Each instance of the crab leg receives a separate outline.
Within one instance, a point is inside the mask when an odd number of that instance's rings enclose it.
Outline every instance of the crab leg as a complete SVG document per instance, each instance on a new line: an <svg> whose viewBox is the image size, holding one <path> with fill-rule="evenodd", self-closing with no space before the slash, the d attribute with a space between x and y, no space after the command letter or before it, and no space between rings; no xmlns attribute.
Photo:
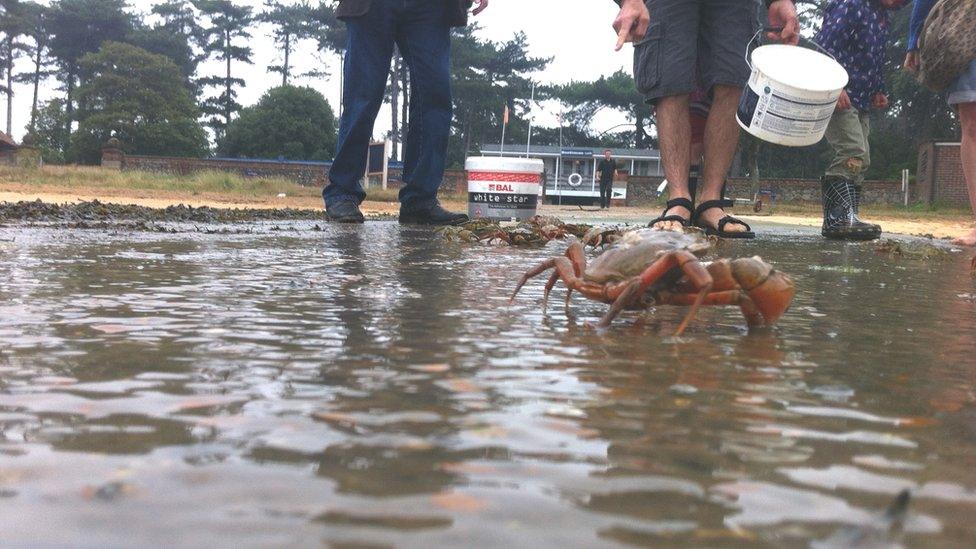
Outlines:
<svg viewBox="0 0 976 549"><path fill-rule="evenodd" d="M531 269L523 275L516 287L510 299L510 304L512 304L520 290L530 279L551 269L555 268L560 279L569 287L578 286L583 282L576 276L574 267L571 261L565 257L558 257L550 259Z"/></svg>
<svg viewBox="0 0 976 549"><path fill-rule="evenodd" d="M695 255L685 250L677 250L665 254L649 266L633 281L621 287L618 295L607 314L600 322L600 326L608 326L617 315L626 307L633 304L656 282L673 269L678 268L683 272L687 281L699 292L686 316L675 332L676 336L682 334L696 314L699 307L713 286L713 280L710 274L699 262Z"/></svg>
<svg viewBox="0 0 976 549"><path fill-rule="evenodd" d="M520 290L528 280L549 269L556 268L555 272L549 277L544 290L543 311L545 311L550 293L558 280L562 277L568 288L567 303L573 290L569 279L574 279L577 283L582 281L578 280L586 269L586 262L583 245L579 241L575 241L566 249L565 258L553 258L528 271L520 281L510 299L511 304ZM558 259L568 259L575 276L567 278L557 265Z"/></svg>
<svg viewBox="0 0 976 549"><path fill-rule="evenodd" d="M546 314L547 306L550 294L557 281L558 281L560 276L558 271L555 271L550 277L545 285L543 298L542 309L543 314Z"/></svg>
<svg viewBox="0 0 976 549"><path fill-rule="evenodd" d="M725 260L716 261L708 266L708 271L715 281L714 289L719 290L709 294L703 304L710 305L739 305L750 326L773 325L788 308L795 292L792 280L785 274L777 271L757 257L738 259L733 261ZM686 305L691 303L693 287L688 281L683 281L676 287L677 293L659 294L659 303L675 305Z"/></svg>
<svg viewBox="0 0 976 549"><path fill-rule="evenodd" d="M741 290L725 290L708 293L699 305L713 306L726 305L739 305L750 327L760 326L764 324L762 316L746 293ZM698 294L661 294L659 303L670 305L691 305L700 299Z"/></svg>

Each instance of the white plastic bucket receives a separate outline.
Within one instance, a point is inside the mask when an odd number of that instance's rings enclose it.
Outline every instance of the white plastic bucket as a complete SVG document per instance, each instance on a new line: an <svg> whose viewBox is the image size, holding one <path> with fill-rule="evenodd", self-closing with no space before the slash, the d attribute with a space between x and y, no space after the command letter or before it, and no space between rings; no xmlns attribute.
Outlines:
<svg viewBox="0 0 976 549"><path fill-rule="evenodd" d="M523 221L536 215L544 165L542 159L487 157L471 157L466 160L465 167L468 176L469 216L473 219L483 218L502 221L512 220Z"/></svg>
<svg viewBox="0 0 976 549"><path fill-rule="evenodd" d="M766 45L755 49L751 56L752 73L748 85L743 92L737 112L737 121L744 130L762 140L781 145L799 147L816 144L823 138L841 92L850 80L845 69L831 57L809 49L786 45Z"/></svg>

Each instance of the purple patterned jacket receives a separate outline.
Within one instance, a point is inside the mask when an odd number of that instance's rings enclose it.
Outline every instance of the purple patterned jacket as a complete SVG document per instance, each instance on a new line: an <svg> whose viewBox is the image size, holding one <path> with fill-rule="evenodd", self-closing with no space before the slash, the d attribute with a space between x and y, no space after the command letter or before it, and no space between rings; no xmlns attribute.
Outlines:
<svg viewBox="0 0 976 549"><path fill-rule="evenodd" d="M853 106L862 113L870 111L872 97L877 93L885 93L884 67L890 23L889 10L875 0L831 0L825 9L822 27L815 40L834 56L850 75L850 81L846 89Z"/></svg>

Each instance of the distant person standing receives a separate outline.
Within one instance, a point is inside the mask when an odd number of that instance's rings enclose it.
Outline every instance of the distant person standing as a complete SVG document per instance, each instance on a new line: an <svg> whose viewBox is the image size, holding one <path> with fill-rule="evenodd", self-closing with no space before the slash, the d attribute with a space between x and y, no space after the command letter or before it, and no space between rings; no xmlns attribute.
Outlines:
<svg viewBox="0 0 976 549"><path fill-rule="evenodd" d="M382 104L395 45L399 49L409 69L413 101L404 149L403 187L399 196L401 204L399 219L401 223L444 225L462 223L468 216L447 211L438 203L437 194L445 169L447 147L453 110L450 81L450 63L451 27L465 25L472 0L339 0L337 16L347 23L348 45L345 58L343 108L336 154L323 195L328 219L339 222L361 223L365 220L358 206L367 196L360 183L365 170L368 146L377 114ZM489 0L477 0L478 6L473 13L478 14L488 6Z"/></svg>
<svg viewBox="0 0 976 549"><path fill-rule="evenodd" d="M600 193L601 209L609 209L612 198L613 187L613 183L618 167L615 159L612 158L612 151L608 149L604 151L604 157L597 166L600 183Z"/></svg>
<svg viewBox="0 0 976 549"><path fill-rule="evenodd" d="M960 150L963 172L967 182L969 198L972 208L976 213L976 58L969 63L968 67L948 88L948 101L957 111L962 128L961 150ZM915 0L910 26L907 54L903 66L912 73L918 73L920 66L918 50L920 38L925 21L937 0ZM976 246L976 227L971 231L953 242L958 245ZM960 35L976 36L976 27L957 29Z"/></svg>
<svg viewBox="0 0 976 549"><path fill-rule="evenodd" d="M822 235L828 238L854 240L871 240L881 237L881 226L864 222L858 216L864 176L870 165L870 114L872 109L884 109L888 107L884 77L884 63L890 24L889 12L903 6L906 0L830 0L825 9L822 28L815 40L837 60L851 76L848 85L841 93L837 106L826 131L826 138L833 152L833 157L822 180L822 199L824 215Z"/></svg>

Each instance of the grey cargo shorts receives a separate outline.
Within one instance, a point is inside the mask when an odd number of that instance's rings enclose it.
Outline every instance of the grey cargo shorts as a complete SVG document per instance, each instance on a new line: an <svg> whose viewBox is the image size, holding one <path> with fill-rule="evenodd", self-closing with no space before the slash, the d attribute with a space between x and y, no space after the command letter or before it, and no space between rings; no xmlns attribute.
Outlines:
<svg viewBox="0 0 976 549"><path fill-rule="evenodd" d="M749 42L759 28L759 0L646 0L652 21L645 37L635 45L634 71L637 87L649 103L654 103L658 98L691 93L698 87L709 92L715 84L743 87L748 81L750 70L745 58Z"/></svg>

